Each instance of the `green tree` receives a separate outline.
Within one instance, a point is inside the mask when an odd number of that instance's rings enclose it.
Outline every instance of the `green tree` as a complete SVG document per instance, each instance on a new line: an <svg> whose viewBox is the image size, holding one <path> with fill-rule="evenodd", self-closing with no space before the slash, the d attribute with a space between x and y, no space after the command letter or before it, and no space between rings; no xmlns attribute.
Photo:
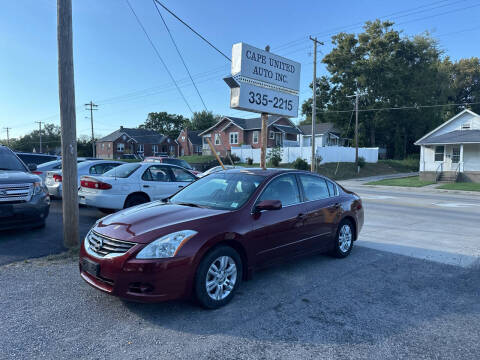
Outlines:
<svg viewBox="0 0 480 360"><path fill-rule="evenodd" d="M209 128L212 126L219 120L220 116L216 115L215 115L210 111L203 110L205 111L198 112L194 112L189 127L189 129L194 130L204 130Z"/></svg>
<svg viewBox="0 0 480 360"><path fill-rule="evenodd" d="M171 114L166 113L168 112L153 112L148 114L147 120L143 124L139 126L141 128L154 130L162 134L167 135L176 139L183 127L189 123L189 120L181 115Z"/></svg>

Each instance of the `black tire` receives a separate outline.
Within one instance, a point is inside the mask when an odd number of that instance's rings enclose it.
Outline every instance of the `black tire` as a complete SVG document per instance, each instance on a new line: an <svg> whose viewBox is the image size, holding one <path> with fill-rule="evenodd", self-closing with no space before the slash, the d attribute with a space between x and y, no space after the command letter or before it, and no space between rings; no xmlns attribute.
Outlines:
<svg viewBox="0 0 480 360"><path fill-rule="evenodd" d="M100 211L105 214L111 214L115 212L117 210L105 208L99 208L99 212Z"/></svg>
<svg viewBox="0 0 480 360"><path fill-rule="evenodd" d="M351 253L353 246L355 235L355 228L350 220L343 220L339 225L336 233L335 240L334 248L331 253L332 256L339 258L345 258ZM342 242L340 238L341 236L342 229L346 229L343 227L347 227L349 229L351 236L350 244L347 249L345 247L346 245L342 246Z"/></svg>
<svg viewBox="0 0 480 360"><path fill-rule="evenodd" d="M243 273L243 266L241 258L237 251L228 246L219 246L206 254L200 263L196 272L194 288L196 297L201 306L207 309L216 309L225 305L230 302L239 286L241 282ZM229 257L235 263L236 271L235 283L233 284L233 288L226 297L219 300L213 299L207 290L207 276L211 276L208 272L212 264L222 257ZM224 281L228 280L226 277Z"/></svg>
<svg viewBox="0 0 480 360"><path fill-rule="evenodd" d="M126 200L124 205L124 209L138 205L145 203L147 203L149 200L146 195L138 194L131 194L133 195L129 195Z"/></svg>

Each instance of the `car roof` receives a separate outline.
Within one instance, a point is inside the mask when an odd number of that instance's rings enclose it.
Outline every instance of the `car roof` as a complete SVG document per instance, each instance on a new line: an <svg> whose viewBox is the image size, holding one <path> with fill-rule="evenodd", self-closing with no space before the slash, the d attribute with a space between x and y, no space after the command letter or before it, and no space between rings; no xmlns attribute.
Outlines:
<svg viewBox="0 0 480 360"><path fill-rule="evenodd" d="M265 176L268 177L283 173L294 172L303 172L307 173L309 172L294 169L282 168L270 168L264 169L266 170L259 168L238 167L231 169L221 170L230 173L245 173L255 175Z"/></svg>

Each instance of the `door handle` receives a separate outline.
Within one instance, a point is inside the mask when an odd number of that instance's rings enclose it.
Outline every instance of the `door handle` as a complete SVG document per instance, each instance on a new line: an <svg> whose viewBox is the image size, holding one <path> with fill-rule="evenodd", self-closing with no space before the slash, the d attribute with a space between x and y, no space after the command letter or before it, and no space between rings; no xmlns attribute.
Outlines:
<svg viewBox="0 0 480 360"><path fill-rule="evenodd" d="M151 186L149 185L143 185L144 188L149 188Z"/></svg>
<svg viewBox="0 0 480 360"><path fill-rule="evenodd" d="M178 188L183 188L184 186L183 185L179 185Z"/></svg>

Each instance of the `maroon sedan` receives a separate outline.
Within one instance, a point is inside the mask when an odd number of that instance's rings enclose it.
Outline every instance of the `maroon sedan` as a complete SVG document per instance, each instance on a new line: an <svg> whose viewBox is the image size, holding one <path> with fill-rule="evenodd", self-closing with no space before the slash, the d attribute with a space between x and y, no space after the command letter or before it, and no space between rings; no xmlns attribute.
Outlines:
<svg viewBox="0 0 480 360"><path fill-rule="evenodd" d="M198 180L163 202L157 201L127 209L100 219L87 235L82 245L80 255L80 276L92 286L107 293L131 300L151 302L190 297L194 295L205 308L216 308L230 302L242 280L250 278L255 270L289 258L322 252L329 252L339 258L348 256L363 224L364 215L360 197L326 178L309 172L289 170L233 169L212 174Z"/></svg>

